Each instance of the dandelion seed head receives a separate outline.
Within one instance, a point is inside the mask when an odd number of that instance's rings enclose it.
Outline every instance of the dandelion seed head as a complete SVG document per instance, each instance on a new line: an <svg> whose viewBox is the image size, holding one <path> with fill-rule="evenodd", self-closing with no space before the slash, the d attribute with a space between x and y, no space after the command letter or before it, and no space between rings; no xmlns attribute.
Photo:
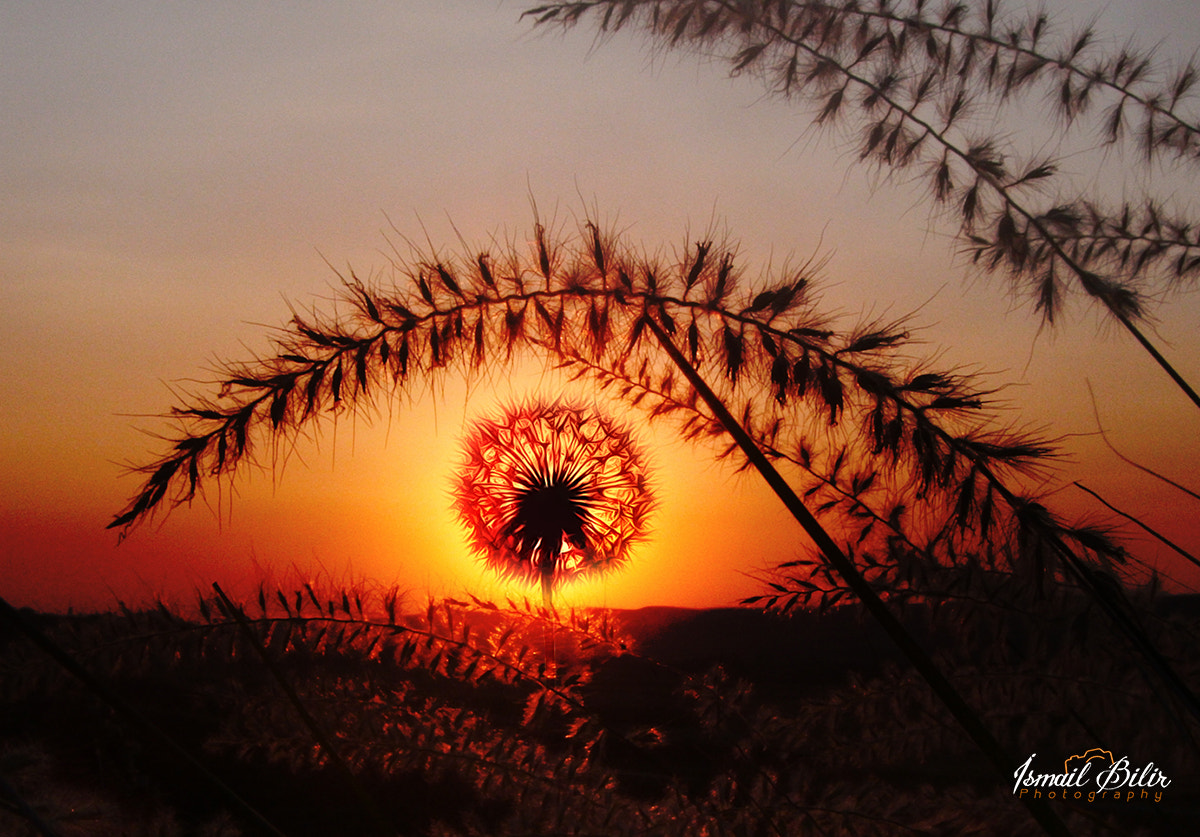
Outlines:
<svg viewBox="0 0 1200 837"><path fill-rule="evenodd" d="M645 460L629 430L598 412L562 402L529 401L507 407L498 417L481 419L470 428L463 442L463 460L453 486L454 505L473 551L494 571L506 578L549 587L623 566L637 543L645 538L653 502Z"/></svg>

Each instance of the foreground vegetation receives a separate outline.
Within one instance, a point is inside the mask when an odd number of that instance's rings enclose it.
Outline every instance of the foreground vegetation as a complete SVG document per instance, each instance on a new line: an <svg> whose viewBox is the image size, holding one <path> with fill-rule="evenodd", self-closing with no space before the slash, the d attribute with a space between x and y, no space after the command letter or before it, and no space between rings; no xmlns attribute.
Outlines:
<svg viewBox="0 0 1200 837"><path fill-rule="evenodd" d="M395 597L305 589L263 592L243 606L207 597L189 615L170 608L80 616L19 615L25 628L8 622L0 644L0 801L0 832L17 834L454 834L1023 834L1035 827L1004 776L1000 778L930 690L855 606L783 616L757 609L552 613L526 604L444 601L407 616ZM1046 589L1041 608L1021 613L1002 606L908 605L904 624L932 648L950 678L1015 754L1041 753L1051 762L1097 746L1118 748L1135 763L1155 762L1173 779L1160 801L1070 801L1053 807L1078 834L1180 834L1199 812L1197 742L1170 697L1157 692L1085 599L1066 590ZM1147 630L1191 683L1200 675L1196 602L1178 598L1138 603ZM97 680L84 685L34 643L25 630L63 650ZM549 630L554 632L555 666L542 657ZM200 770L163 740L198 758Z"/></svg>

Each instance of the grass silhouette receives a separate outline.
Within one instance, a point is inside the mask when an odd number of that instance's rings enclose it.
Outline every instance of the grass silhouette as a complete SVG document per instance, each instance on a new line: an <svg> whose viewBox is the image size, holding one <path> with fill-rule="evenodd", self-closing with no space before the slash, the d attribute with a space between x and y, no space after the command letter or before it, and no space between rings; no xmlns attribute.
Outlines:
<svg viewBox="0 0 1200 837"><path fill-rule="evenodd" d="M1013 797L1010 777L997 776L942 705L856 605L783 618L756 610L553 613L524 602L438 602L414 611L392 594L306 588L262 591L234 610L207 596L188 614L164 607L91 616L22 616L190 751L278 830L289 835L374 832L373 820L296 717L294 705L265 670L255 648L264 648L390 828L401 834L693 834L698 833L1027 834L1030 822ZM1195 747L1168 706L1118 649L1109 628L1077 593L1062 588L1033 613L994 608L986 621L964 603L907 607L905 625L932 648L952 680L1005 738L1039 754L1084 752L1080 742L1121 742L1126 752L1164 767L1172 777L1166 802L1069 800L1054 807L1074 833L1181 834L1195 814ZM8 786L0 820L7 833L36 833L11 800L18 795L54 833L260 834L259 826L136 727L110 714L47 657L5 631L0 649L4 688L0 761ZM1147 611L1156 637L1194 675L1196 603L1179 601ZM537 648L547 619L560 637L556 677Z"/></svg>
<svg viewBox="0 0 1200 837"><path fill-rule="evenodd" d="M1081 193L1053 156L1029 157L1017 140L1042 122L1013 116L1009 104L1020 103L1058 122L1059 134L1093 135L1143 174L1162 164L1194 168L1200 158L1200 119L1195 112L1196 64L1171 67L1132 47L1109 51L1093 26L1062 34L1042 8L1013 13L1001 2L930 4L924 0L736 2L717 0L568 0L536 6L524 13L540 26L576 27L592 22L602 37L624 29L639 31L664 49L689 49L727 61L734 74L757 74L772 94L802 106L816 127L839 130L859 147L858 162L891 174L908 173L924 185L935 209L954 224L963 249L982 268L1003 274L1049 324L1053 324L1069 293L1076 291L1100 306L1134 338L1197 408L1200 395L1147 336L1144 327L1151 299L1162 290L1193 286L1200 271L1200 226L1193 210L1173 210L1173 186L1115 206L1096 194Z"/></svg>

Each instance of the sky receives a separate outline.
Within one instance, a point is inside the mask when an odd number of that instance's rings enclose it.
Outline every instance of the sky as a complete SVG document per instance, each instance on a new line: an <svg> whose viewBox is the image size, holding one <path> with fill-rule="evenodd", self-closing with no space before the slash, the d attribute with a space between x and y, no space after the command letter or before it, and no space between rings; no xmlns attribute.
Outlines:
<svg viewBox="0 0 1200 837"><path fill-rule="evenodd" d="M1200 416L1123 334L1084 306L1070 307L1060 328L1046 331L1000 280L972 274L915 186L888 182L856 166L849 143L811 131L797 110L703 57L654 52L632 33L598 44L590 31L534 33L515 2L272 4L9 3L0 6L0 348L4 361L0 414L0 595L14 604L56 609L103 609L115 602L186 601L215 580L230 588L313 579L336 585L401 586L418 603L430 595L502 597L522 593L487 576L470 557L450 507L449 486L464 427L506 400L561 388L533 363L511 376L379 405L374 420L328 426L281 467L252 470L222 495L158 518L120 543L105 527L139 485L127 465L147 461L176 393L211 378L215 365L266 350L271 328L332 296L338 279L329 265L379 276L398 236L445 245L525 232L537 210L568 225L589 208L650 250L674 248L714 225L731 233L749 265L826 254L825 306L850 318L911 316L929 353L1000 386L1008 420L1060 437L1065 454L1047 486L1052 507L1069 516L1106 520L1104 509L1072 485L1077 479L1194 552L1200 551L1200 506L1120 461L1097 434L1097 412L1112 444L1129 458L1197 488ZM640 428L657 476L654 536L625 572L571 591L573 605L719 607L760 591L757 573L805 549L798 528L761 485L656 428ZM1200 42L1200 8L1188 0L1049 3L1063 26L1098 19L1100 30L1185 61ZM1158 309L1152 331L1189 380L1200 381L1200 297L1184 289ZM1130 197L1147 184L1121 178L1122 165L1086 149L1067 159L1083 183ZM1130 544L1183 590L1200 586L1200 574L1142 535ZM1154 187L1195 194L1194 172L1156 173Z"/></svg>

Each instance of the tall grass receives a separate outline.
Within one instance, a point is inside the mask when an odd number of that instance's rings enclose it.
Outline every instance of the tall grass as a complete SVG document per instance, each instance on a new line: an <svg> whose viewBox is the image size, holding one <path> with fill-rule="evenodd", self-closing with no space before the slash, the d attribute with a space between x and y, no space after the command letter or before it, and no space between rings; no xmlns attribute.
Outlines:
<svg viewBox="0 0 1200 837"><path fill-rule="evenodd" d="M1042 9L1012 11L1001 1L932 3L920 0L567 0L537 6L525 12L537 25L594 26L603 37L623 29L638 31L663 48L689 50L727 61L733 73L758 75L772 94L800 106L815 126L838 131L859 146L858 163L922 182L934 208L955 226L963 250L981 267L1004 275L1051 325L1071 292L1080 294L1102 308L1132 336L1198 408L1200 396L1148 336L1144 327L1152 300L1166 290L1193 287L1200 272L1200 222L1192 205L1178 206L1174 183L1118 203L1079 188L1053 155L1031 156L1021 151L1026 137L1048 122L1062 132L1096 138L1138 174L1150 175L1160 163L1193 172L1200 157L1200 116L1196 110L1197 69L1193 61L1174 67L1134 48L1110 49L1092 25L1064 33Z"/></svg>
<svg viewBox="0 0 1200 837"><path fill-rule="evenodd" d="M168 608L41 620L39 629L115 691L186 743L283 834L372 833L374 824L262 665L256 649L265 649L394 833L413 834L1019 834L1030 828L1006 777L997 777L937 699L907 667L891 661L839 672L823 684L776 676L779 660L748 669L734 657L718 665L661 658L608 612L557 613L520 602L444 601L413 609L392 593L266 588L233 608L217 598L202 597L190 612ZM992 608L985 620L962 602L910 609L906 624L925 633L951 678L1005 739L1040 753L1076 751L1082 741L1113 745L1173 769L1168 805L1069 803L1056 808L1076 834L1171 834L1195 814L1195 747L1079 594L1055 586L1036 610ZM48 826L71 834L78 816L92 834L124 822L123 834L259 833L245 815L132 728L96 707L51 660L21 642L0 645L5 773L11 785ZM1153 633L1196 675L1195 614L1164 611L1153 616ZM869 632L853 607L836 611L835 645ZM537 648L546 621L560 637L556 677ZM0 826L19 834L20 813L0 809ZM98 756L110 766L103 773L77 770ZM808 644L820 624L812 619L796 632ZM775 635L790 629L768 620L763 629ZM92 808L69 810L85 792Z"/></svg>

